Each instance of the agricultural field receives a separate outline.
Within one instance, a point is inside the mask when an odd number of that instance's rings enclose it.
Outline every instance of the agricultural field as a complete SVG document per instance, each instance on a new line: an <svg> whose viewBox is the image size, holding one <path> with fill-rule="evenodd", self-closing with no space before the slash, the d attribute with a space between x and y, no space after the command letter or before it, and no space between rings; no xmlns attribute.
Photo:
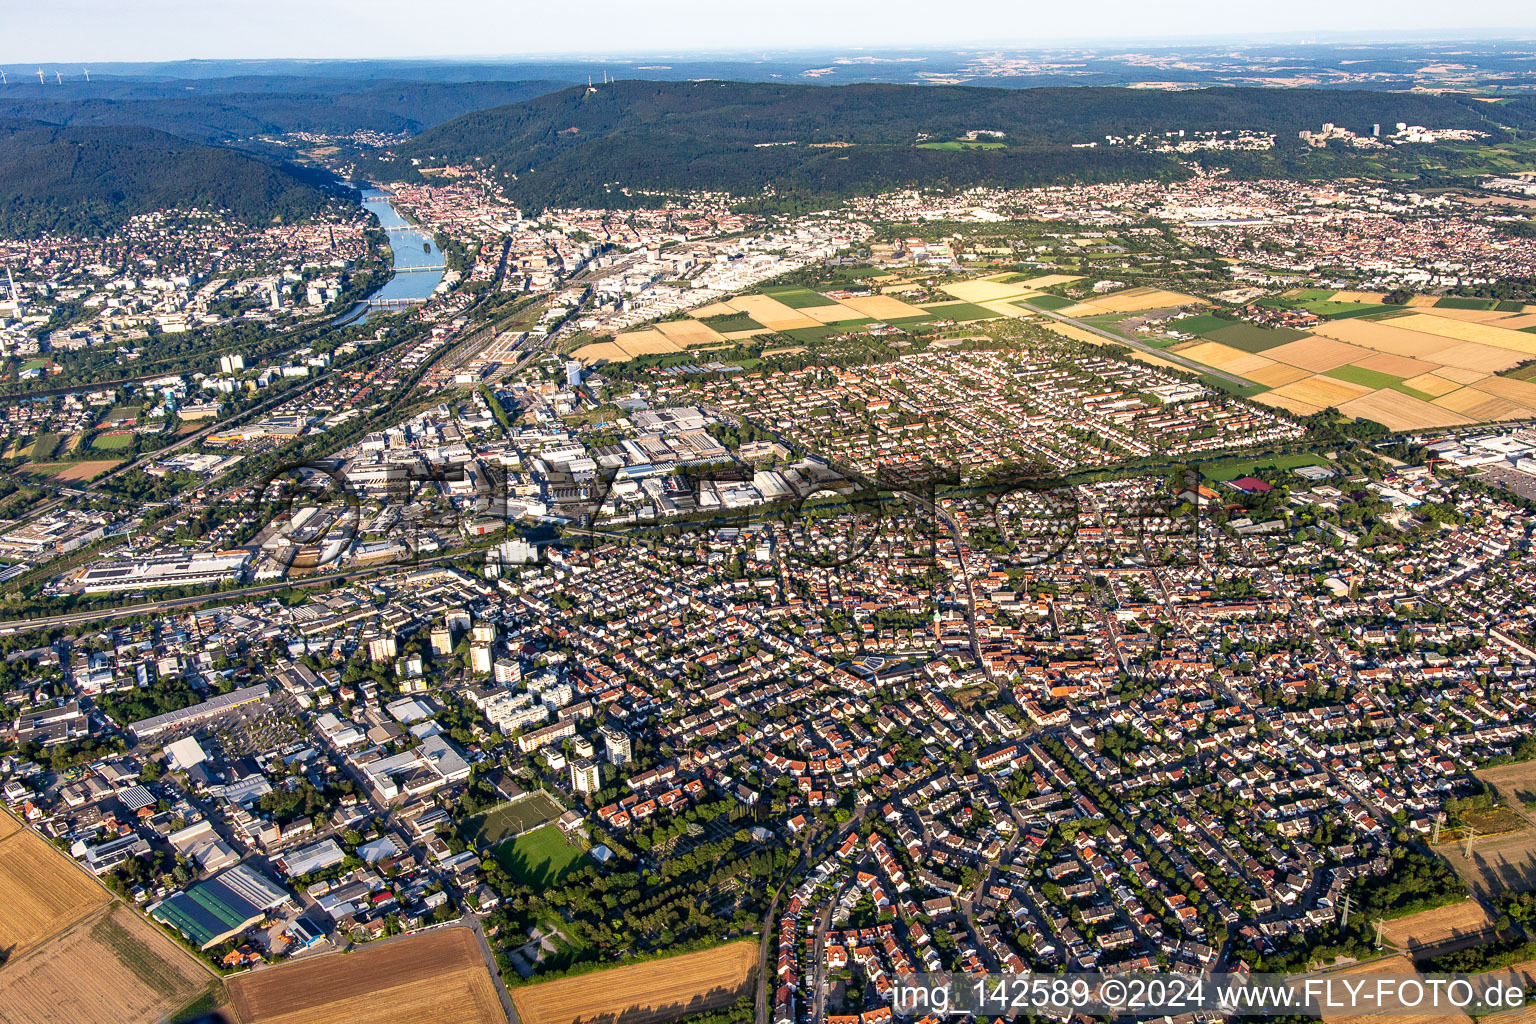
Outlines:
<svg viewBox="0 0 1536 1024"><path fill-rule="evenodd" d="M1118 313L1125 313L1206 305L1205 301L1195 296L1149 287L1137 287L1095 296L1059 310L1064 315L1081 318Z"/></svg>
<svg viewBox="0 0 1536 1024"><path fill-rule="evenodd" d="M25 952L111 901L111 895L73 862L29 829L17 829L0 841L0 947L13 957ZM0 818L11 820L7 813Z"/></svg>
<svg viewBox="0 0 1536 1024"><path fill-rule="evenodd" d="M55 455L63 439L60 435L48 432L42 432L34 439L27 452L29 458L36 461L45 461Z"/></svg>
<svg viewBox="0 0 1536 1024"><path fill-rule="evenodd" d="M655 961L612 968L597 973L533 984L514 990L512 998L520 1019L526 1024L571 1024L596 1018L622 1019L625 1024L653 1024L729 1005L750 988L758 951L756 941L744 940L710 949Z"/></svg>
<svg viewBox="0 0 1536 1024"><path fill-rule="evenodd" d="M1495 923L1483 906L1475 900L1468 899L1460 902L1386 921L1382 929L1382 936L1385 941L1403 950L1412 951L1490 934Z"/></svg>
<svg viewBox="0 0 1536 1024"><path fill-rule="evenodd" d="M216 983L199 962L121 903L117 903L79 923L40 947L7 962L0 970L0 1024L28 1024L48 1020L68 1021L72 1024L151 1024L186 1006Z"/></svg>
<svg viewBox="0 0 1536 1024"><path fill-rule="evenodd" d="M1436 847L1434 851L1441 855L1475 891L1487 897L1510 889L1523 890L1536 887L1536 829L1527 827L1474 840L1471 857L1467 858L1464 843L1448 842Z"/></svg>
<svg viewBox="0 0 1536 1024"><path fill-rule="evenodd" d="M549 824L495 847L494 854L499 863L520 883L544 888L558 882L586 861L586 853L582 848L568 843L564 834L557 825Z"/></svg>
<svg viewBox="0 0 1536 1024"><path fill-rule="evenodd" d="M564 810L555 799L543 791L533 791L512 801L500 804L466 822L464 832L477 849L486 849L542 825L553 822Z"/></svg>
<svg viewBox="0 0 1536 1024"><path fill-rule="evenodd" d="M1329 319L1305 331L1238 324L1205 314L1173 321L1175 329L1198 336L1172 350L1217 369L1242 376L1270 390L1255 396L1256 401L1307 416L1331 405L1347 415L1378 421L1393 430L1409 430L1536 417L1536 384L1502 375L1536 356L1536 336L1524 331L1526 314L1490 302L1486 305L1415 300L1407 306L1386 306L1372 293L1302 290L1260 303L1277 308L1306 309ZM1066 309L1088 315L1085 303Z"/></svg>
<svg viewBox="0 0 1536 1024"><path fill-rule="evenodd" d="M1367 977L1379 975L1401 977L1414 976L1419 974L1409 957L1399 955L1380 958L1326 973L1326 977ZM1471 1018L1463 1014L1395 1014L1390 1018L1397 1024L1471 1024ZM1385 1019L1368 1011L1361 1013L1325 1012L1320 1017L1324 1024L1376 1024Z"/></svg>
<svg viewBox="0 0 1536 1024"><path fill-rule="evenodd" d="M36 464L27 467L27 472L36 475L46 475L57 481L67 483L82 483L91 481L105 474L121 464L121 460L108 459L106 460L87 460L75 462Z"/></svg>
<svg viewBox="0 0 1536 1024"><path fill-rule="evenodd" d="M1507 764L1480 770L1474 773L1477 778L1496 789L1502 801L1528 816L1536 812L1536 760Z"/></svg>
<svg viewBox="0 0 1536 1024"><path fill-rule="evenodd" d="M382 945L366 946L355 953L322 955L235 977L228 982L233 1004L243 1024L392 1024L403 1021L432 1021L436 1024L500 1024L507 1019L472 930L456 926Z"/></svg>

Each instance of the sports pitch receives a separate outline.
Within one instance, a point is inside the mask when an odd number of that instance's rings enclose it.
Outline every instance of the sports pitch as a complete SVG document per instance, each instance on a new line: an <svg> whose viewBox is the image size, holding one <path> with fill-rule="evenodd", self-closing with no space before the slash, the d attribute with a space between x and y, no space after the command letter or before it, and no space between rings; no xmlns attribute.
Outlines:
<svg viewBox="0 0 1536 1024"><path fill-rule="evenodd" d="M494 854L497 860L517 881L534 886L546 886L558 883L587 860L585 850L568 842L558 826L547 825L541 828L495 847Z"/></svg>
<svg viewBox="0 0 1536 1024"><path fill-rule="evenodd" d="M500 804L466 822L463 830L477 849L488 849L526 832L556 820L564 810L554 798L544 791L533 791L512 801Z"/></svg>

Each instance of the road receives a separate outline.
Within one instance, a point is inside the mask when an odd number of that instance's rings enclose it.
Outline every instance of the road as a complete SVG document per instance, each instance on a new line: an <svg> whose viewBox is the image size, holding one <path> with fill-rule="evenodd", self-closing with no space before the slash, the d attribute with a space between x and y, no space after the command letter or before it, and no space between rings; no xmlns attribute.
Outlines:
<svg viewBox="0 0 1536 1024"><path fill-rule="evenodd" d="M1169 351L1155 348L1136 339L1114 333L1078 319L1040 308L1021 300L1016 304L1031 311L1102 337L1119 345L1128 346L1158 358L1177 364L1194 372L1218 378L1240 387L1255 387L1255 382L1191 360Z"/></svg>

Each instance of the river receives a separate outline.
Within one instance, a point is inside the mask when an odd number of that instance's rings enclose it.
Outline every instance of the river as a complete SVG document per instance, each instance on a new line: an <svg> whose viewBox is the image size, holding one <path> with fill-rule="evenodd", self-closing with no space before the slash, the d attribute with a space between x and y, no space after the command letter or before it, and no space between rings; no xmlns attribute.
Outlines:
<svg viewBox="0 0 1536 1024"><path fill-rule="evenodd" d="M360 192L367 209L378 217L380 227L385 230L394 259L394 273L390 280L368 296L365 302L420 299L429 298L443 278L445 271L444 255L428 235L401 216L388 201L388 194L380 190L364 187ZM367 305L360 303L337 324L350 323L366 319Z"/></svg>

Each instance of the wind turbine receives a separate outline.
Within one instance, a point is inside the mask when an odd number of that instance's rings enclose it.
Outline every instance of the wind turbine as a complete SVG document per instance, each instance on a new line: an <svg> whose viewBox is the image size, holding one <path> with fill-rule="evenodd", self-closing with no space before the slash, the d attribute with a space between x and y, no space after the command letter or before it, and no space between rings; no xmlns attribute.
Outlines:
<svg viewBox="0 0 1536 1024"><path fill-rule="evenodd" d="M36 72L39 78L40 85L44 85L44 73L42 69L38 68Z"/></svg>
<svg viewBox="0 0 1536 1024"><path fill-rule="evenodd" d="M0 69L0 86L4 86L8 85L4 71Z"/></svg>
<svg viewBox="0 0 1536 1024"><path fill-rule="evenodd" d="M84 75L86 83L89 84L90 80L89 72L88 68L82 68Z"/></svg>
<svg viewBox="0 0 1536 1024"><path fill-rule="evenodd" d="M62 85L62 80L60 72L56 70L56 84Z"/></svg>

